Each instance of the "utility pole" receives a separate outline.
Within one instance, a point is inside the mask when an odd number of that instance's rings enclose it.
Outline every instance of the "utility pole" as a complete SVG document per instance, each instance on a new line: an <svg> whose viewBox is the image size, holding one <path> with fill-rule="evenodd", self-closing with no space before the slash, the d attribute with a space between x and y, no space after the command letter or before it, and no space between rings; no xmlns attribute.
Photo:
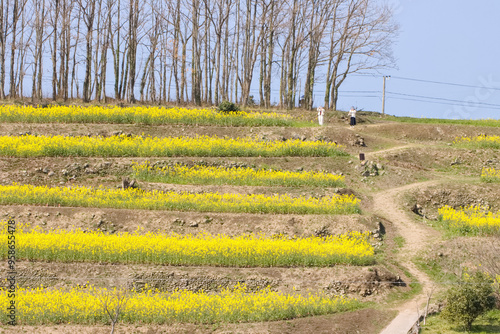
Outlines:
<svg viewBox="0 0 500 334"><path fill-rule="evenodd" d="M382 111L382 116L385 116L385 95L386 79L390 79L391 76L383 76L383 89L382 104L382 108L381 113Z"/></svg>

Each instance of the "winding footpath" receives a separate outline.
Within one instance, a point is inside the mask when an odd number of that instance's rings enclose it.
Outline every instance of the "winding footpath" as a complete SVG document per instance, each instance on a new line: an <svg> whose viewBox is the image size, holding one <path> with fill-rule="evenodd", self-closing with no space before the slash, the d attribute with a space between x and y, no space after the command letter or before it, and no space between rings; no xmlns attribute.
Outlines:
<svg viewBox="0 0 500 334"><path fill-rule="evenodd" d="M436 231L426 226L415 221L410 215L412 213L402 210L401 196L412 189L424 188L438 184L440 182L436 180L431 180L382 191L374 194L373 203L373 213L392 222L396 233L405 239L405 243L398 253L398 263L409 271L416 281L422 284L422 288L421 293L397 308L398 314L396 317L380 334L407 334L408 332L417 321L419 316L417 309L422 315L427 299L426 292L430 291L430 278L423 272L418 269L412 261L413 257L437 239L438 235Z"/></svg>

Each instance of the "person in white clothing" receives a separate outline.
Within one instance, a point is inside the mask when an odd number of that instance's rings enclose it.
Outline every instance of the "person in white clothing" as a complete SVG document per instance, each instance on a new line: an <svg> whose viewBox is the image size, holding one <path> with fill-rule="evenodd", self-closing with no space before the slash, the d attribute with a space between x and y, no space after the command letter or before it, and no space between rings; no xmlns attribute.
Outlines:
<svg viewBox="0 0 500 334"><path fill-rule="evenodd" d="M356 125L356 109L353 107L352 106L349 112L348 111L348 115L350 118L350 126L351 128Z"/></svg>
<svg viewBox="0 0 500 334"><path fill-rule="evenodd" d="M323 119L325 111L325 109L321 106L320 105L317 109L317 112L319 125L323 125Z"/></svg>

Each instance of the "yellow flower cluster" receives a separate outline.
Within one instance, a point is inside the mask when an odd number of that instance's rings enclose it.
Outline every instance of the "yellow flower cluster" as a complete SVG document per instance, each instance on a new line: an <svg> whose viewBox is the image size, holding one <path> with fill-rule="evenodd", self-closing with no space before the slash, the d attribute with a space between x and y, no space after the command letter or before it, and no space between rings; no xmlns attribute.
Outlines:
<svg viewBox="0 0 500 334"><path fill-rule="evenodd" d="M357 300L344 297L330 297L320 294L310 294L306 296L276 292L269 288L254 292L248 292L243 284L216 294L186 291L162 292L149 290L144 292L125 292L120 290L99 288L90 285L68 290L39 288L35 289L18 289L16 297L16 307L18 324L32 325L68 323L87 324L106 323L110 321L105 309L113 312L122 296L123 304L118 321L128 323L154 323L158 324L181 323L194 323L198 324L252 322L279 320L315 315L336 313L356 309L362 305ZM9 302L6 291L1 291L0 296L0 305L5 305ZM7 323L7 312L0 312L0 323Z"/></svg>
<svg viewBox="0 0 500 334"><path fill-rule="evenodd" d="M500 211L496 213L491 212L487 212L478 206L471 205L471 206L466 207L456 210L448 206L443 207L439 209L440 219L447 224L447 227L462 234L469 234L473 235L484 234L495 234L500 233Z"/></svg>
<svg viewBox="0 0 500 334"><path fill-rule="evenodd" d="M265 186L314 186L337 187L344 186L344 176L322 172L308 171L298 172L263 169L256 170L248 167L228 168L197 165L191 167L180 165L160 167L152 166L147 162L140 164L134 164L133 169L137 178L151 182L158 182L188 184L219 184Z"/></svg>
<svg viewBox="0 0 500 334"><path fill-rule="evenodd" d="M88 207L101 207L135 209L217 212L267 213L294 214L340 214L359 213L358 199L353 196L342 195L326 196L320 198L292 197L288 195L276 195L268 196L260 194L253 194L249 195L237 194L202 193L147 191L136 189L126 189L128 190L84 187L54 187L12 184L6 186L0 185L0 204L39 204Z"/></svg>
<svg viewBox="0 0 500 334"><path fill-rule="evenodd" d="M327 266L338 264L366 265L373 262L374 250L370 243L368 234L356 232L324 238L316 237L295 238L291 239L284 236L270 238L263 234L232 237L225 235L200 234L195 236L174 234L170 235L149 232L143 235L136 233L105 234L101 232L88 232L80 230L53 230L47 233L34 228L28 232L19 230L16 235L17 257L32 260L72 262L77 261L123 263L149 263L175 265L201 265L246 267L303 266ZM6 244L0 246L0 250L6 250L1 254L7 254ZM7 238L4 231L0 236Z"/></svg>
<svg viewBox="0 0 500 334"><path fill-rule="evenodd" d="M219 125L224 126L290 126L299 124L289 115L275 113L243 112L226 114L219 112L214 108L202 109L191 109L178 107L164 108L166 107L144 106L123 107L113 106L63 106L53 105L46 107L3 105L0 108L0 121L9 122L36 122L40 123L55 122L100 123L136 123L160 125L165 124Z"/></svg>
<svg viewBox="0 0 500 334"><path fill-rule="evenodd" d="M496 136L480 135L481 136L469 137L462 137L454 139L454 144L459 146L463 146L473 148L496 148L496 149L500 148L500 136Z"/></svg>
<svg viewBox="0 0 500 334"><path fill-rule="evenodd" d="M129 137L124 135L108 137L90 137L40 136L26 135L24 136L0 136L0 155L5 156L30 157L37 156L96 156L115 157L134 156L139 157L162 156L264 156L333 156L348 155L344 152L339 150L339 146L335 143L318 141L317 142L296 140L280 141L262 141L252 137L238 138L223 138L206 136L186 137L147 137L141 136Z"/></svg>
<svg viewBox="0 0 500 334"><path fill-rule="evenodd" d="M496 170L492 168L483 168L482 171L481 176L481 180L485 182L500 182L500 170Z"/></svg>

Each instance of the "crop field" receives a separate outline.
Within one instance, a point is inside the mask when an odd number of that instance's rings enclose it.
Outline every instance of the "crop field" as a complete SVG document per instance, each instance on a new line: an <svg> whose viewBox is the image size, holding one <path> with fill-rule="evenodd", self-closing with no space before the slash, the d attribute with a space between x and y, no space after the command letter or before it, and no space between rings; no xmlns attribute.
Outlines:
<svg viewBox="0 0 500 334"><path fill-rule="evenodd" d="M483 148L500 149L500 136L478 135L480 136L468 137L464 137L456 138L454 142L458 147L477 148Z"/></svg>
<svg viewBox="0 0 500 334"><path fill-rule="evenodd" d="M234 157L243 156L263 156L267 157L294 156L312 157L317 156L339 156L346 155L335 143L317 142L304 142L300 140L279 141L265 142L249 137L232 139L203 136L193 137L167 137L163 138L142 136L130 137L123 135L106 138L99 137L95 138L83 137L49 136L40 136L27 135L18 137L6 136L0 136L0 155L16 157L52 157L56 156L111 157L159 157L182 156Z"/></svg>
<svg viewBox="0 0 500 334"><path fill-rule="evenodd" d="M165 235L149 232L143 235L124 233L109 235L102 232L86 233L81 230L56 230L45 233L39 230L32 230L26 233L20 232L17 237L18 250L17 255L20 259L69 262L78 261L121 263L153 263L165 265L202 265L243 267L310 266L329 266L337 264L367 265L374 262L374 250L369 241L369 235L355 232L346 235L332 236L325 238L315 237L288 239L284 236L267 237L263 235L242 235L234 238L224 235ZM4 245L0 250L5 254L7 250ZM7 239L7 233L3 232L0 236Z"/></svg>
<svg viewBox="0 0 500 334"><path fill-rule="evenodd" d="M174 107L169 108L146 106L137 107L95 106L86 107L78 106L52 106L47 107L27 106L0 106L0 121L5 122L50 123L107 123L128 124L132 123L154 125L176 124L199 125L244 126L296 126L303 125L311 127L312 123L298 122L288 115L275 113L241 112L225 115L218 112L214 108L204 109L195 109Z"/></svg>
<svg viewBox="0 0 500 334"><path fill-rule="evenodd" d="M221 112L214 108L162 107L154 106L2 105L0 109L0 258L16 274L1 273L0 305L15 305L11 313L0 313L0 332L105 333L112 328L118 333L305 333L309 332L378 333L391 322L400 306L427 293L430 281L441 286L431 271L439 267L415 269L414 257L426 258L426 264L440 263L455 257L437 248L462 254L452 243L460 237L470 242L491 241L500 234L499 148L500 128L478 122L449 122L438 129L436 121L391 120L360 112L359 125L350 129L342 112L326 112L324 126L318 126L315 111L259 111ZM9 327L9 314L15 314L16 327ZM466 266L477 259L469 259L452 263Z"/></svg>
<svg viewBox="0 0 500 334"><path fill-rule="evenodd" d="M500 212L491 212L479 206L472 206L461 208L457 210L447 206L439 209L440 218L445 224L448 229L464 235L500 234Z"/></svg>
<svg viewBox="0 0 500 334"><path fill-rule="evenodd" d="M500 170L497 170L493 168L483 168L481 174L481 180L484 182L492 183L496 182L500 182Z"/></svg>
<svg viewBox="0 0 500 334"><path fill-rule="evenodd" d="M255 292L247 292L245 286L238 285L231 289L226 289L217 295L187 291L175 291L166 293L150 290L138 292L130 292L126 295L127 301L122 310L122 321L126 323L166 324L178 322L185 322L199 324L210 324L222 322L254 322L278 320L348 311L361 307L358 301L342 297L332 298L321 294L304 296L284 294L265 289ZM99 289L92 286L86 286L82 288L74 288L68 291L48 289L19 290L19 312L22 318L22 324L42 325L49 323L66 323L87 324L106 323L110 320L104 309L115 310L120 300L117 296L118 290ZM3 306L8 302L7 293L0 293L0 300ZM2 313L0 321L6 323L6 314ZM107 300L105 305L105 297L115 296Z"/></svg>
<svg viewBox="0 0 500 334"><path fill-rule="evenodd" d="M330 173L307 171L298 172L267 169L256 169L247 167L233 168L225 168L209 166L202 166L198 165L193 167L178 165L161 167L153 166L149 162L133 165L134 175L137 179L150 182L176 183L179 184L218 184L262 186L288 186L292 187L309 186L340 187L344 186L344 176Z"/></svg>

